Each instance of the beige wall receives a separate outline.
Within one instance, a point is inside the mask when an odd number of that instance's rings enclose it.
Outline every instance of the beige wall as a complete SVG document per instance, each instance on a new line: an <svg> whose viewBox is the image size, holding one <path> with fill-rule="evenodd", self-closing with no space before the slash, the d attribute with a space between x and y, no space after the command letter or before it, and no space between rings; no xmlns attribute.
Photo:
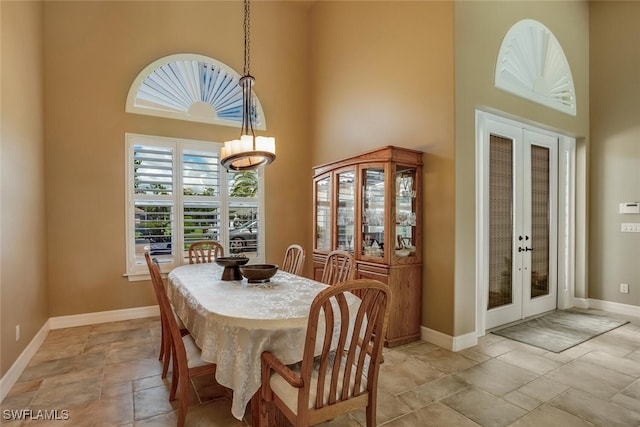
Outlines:
<svg viewBox="0 0 640 427"><path fill-rule="evenodd" d="M640 214L619 214L619 202L640 201L640 87L640 56L637 51L640 44L640 29L638 25L640 14L640 2L591 2L590 7L590 39L591 51L590 74L592 104L591 109L590 182L589 298L640 306L640 233L621 233L620 224L624 222L640 223ZM629 294L619 293L619 283L629 283Z"/></svg>
<svg viewBox="0 0 640 427"><path fill-rule="evenodd" d="M1 90L0 185L0 376L4 375L34 336L42 327L49 316L46 263L47 249L45 218L43 106L43 73L42 4L38 2L4 2L0 3L1 27L1 49L0 86ZM16 325L20 325L21 337L16 343Z"/></svg>
<svg viewBox="0 0 640 427"><path fill-rule="evenodd" d="M502 111L562 132L572 134L578 138L578 181L577 216L576 220L578 256L576 271L577 286L583 289L585 285L585 266L584 262L586 202L584 198L586 181L585 160L588 145L589 127L589 19L588 3L579 1L529 2L524 1L510 2L460 1L455 4L455 71L456 75L455 98L455 207L455 330L453 335L458 336L475 331L475 259L475 109L487 107ZM517 21L528 18L538 20L553 32L563 49L572 71L577 102L577 116L574 117L517 97L494 87L495 64L500 45L506 33Z"/></svg>
<svg viewBox="0 0 640 427"><path fill-rule="evenodd" d="M388 1L361 2L321 1L313 6L311 18L311 63L313 147L312 164L318 165L387 145L394 145L424 151L425 170L424 253L425 266L423 277L423 325L446 332L452 331L453 288L453 2L406 2Z"/></svg>
<svg viewBox="0 0 640 427"><path fill-rule="evenodd" d="M130 282L122 276L125 271L125 183L125 132L129 132L221 142L238 136L239 129L124 113L125 101L130 86L140 70L156 59L175 53L196 53L212 57L242 72L242 4L237 1L193 2L46 2L45 6L46 178L49 255L49 281L52 317L151 305L155 304L149 282ZM310 155L307 104L307 29L308 3L284 2L252 2L251 40L251 72L256 78L255 91L263 106L269 134L277 137L277 159L266 171L266 257L269 262L281 262L287 244L298 242L309 248L311 236Z"/></svg>

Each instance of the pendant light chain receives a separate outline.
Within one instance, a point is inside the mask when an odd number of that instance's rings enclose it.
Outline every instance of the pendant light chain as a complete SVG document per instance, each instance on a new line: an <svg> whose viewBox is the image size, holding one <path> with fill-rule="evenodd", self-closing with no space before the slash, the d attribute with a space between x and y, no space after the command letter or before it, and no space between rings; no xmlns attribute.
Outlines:
<svg viewBox="0 0 640 427"><path fill-rule="evenodd" d="M241 83L243 95L243 117L242 132L243 134L255 136L253 124L253 103L252 94L253 78L250 74L250 0L244 0L244 20L243 24L244 32L244 76L241 80Z"/></svg>
<svg viewBox="0 0 640 427"><path fill-rule="evenodd" d="M256 136L254 130L254 122L256 115L256 102L254 98L252 89L255 79L250 74L250 0L244 0L244 19L243 23L244 35L244 75L238 80L241 88L243 101L242 110L242 126L240 139L225 142L220 153L220 164L229 171L241 171L261 168L267 166L275 160L275 137Z"/></svg>
<svg viewBox="0 0 640 427"><path fill-rule="evenodd" d="M244 75L250 75L250 0L244 0Z"/></svg>

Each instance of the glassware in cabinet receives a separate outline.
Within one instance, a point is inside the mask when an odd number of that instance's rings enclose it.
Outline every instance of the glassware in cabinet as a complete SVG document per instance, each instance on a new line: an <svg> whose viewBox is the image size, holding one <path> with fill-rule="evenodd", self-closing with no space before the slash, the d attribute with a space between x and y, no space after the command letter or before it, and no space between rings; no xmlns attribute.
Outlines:
<svg viewBox="0 0 640 427"><path fill-rule="evenodd" d="M315 248L322 251L327 251L331 250L331 183L330 176L325 176L315 181L315 220L316 224L315 237Z"/></svg>
<svg viewBox="0 0 640 427"><path fill-rule="evenodd" d="M362 255L367 257L378 258L384 258L385 236L385 172L384 167L367 167L362 169L362 189L363 193L362 214Z"/></svg>
<svg viewBox="0 0 640 427"><path fill-rule="evenodd" d="M337 249L354 253L355 213L355 170L348 170L336 174L337 186L337 203L336 226L336 245Z"/></svg>
<svg viewBox="0 0 640 427"><path fill-rule="evenodd" d="M416 208L416 168L397 165L395 176L395 233L396 237L395 248L395 255L399 257L415 256L416 246L416 227L417 223Z"/></svg>

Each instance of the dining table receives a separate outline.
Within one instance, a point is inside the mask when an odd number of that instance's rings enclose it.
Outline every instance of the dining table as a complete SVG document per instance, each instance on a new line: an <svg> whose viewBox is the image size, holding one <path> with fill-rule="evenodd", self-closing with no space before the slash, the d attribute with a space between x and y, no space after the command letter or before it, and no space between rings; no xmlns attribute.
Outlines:
<svg viewBox="0 0 640 427"><path fill-rule="evenodd" d="M326 284L280 270L266 283L250 283L246 280L222 280L223 267L213 263L183 265L175 268L168 273L167 293L176 313L190 333L201 350L201 360L218 365L215 376L218 383L232 390L231 413L236 418L242 421L248 404L252 401L252 425L257 424L257 394L261 385L261 354L265 351L272 352L284 365L299 362L302 358L311 303L319 292L326 288ZM358 306L360 299L351 294L348 301L350 308Z"/></svg>

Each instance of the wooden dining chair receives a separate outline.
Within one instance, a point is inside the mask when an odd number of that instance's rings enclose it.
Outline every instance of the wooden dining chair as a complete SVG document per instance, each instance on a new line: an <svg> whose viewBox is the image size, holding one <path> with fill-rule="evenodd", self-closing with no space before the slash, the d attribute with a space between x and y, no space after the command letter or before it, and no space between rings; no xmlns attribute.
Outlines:
<svg viewBox="0 0 640 427"><path fill-rule="evenodd" d="M333 285L340 282L355 279L356 266L355 257L349 252L341 250L334 250L329 253L325 262L324 268L321 280L324 284Z"/></svg>
<svg viewBox="0 0 640 427"><path fill-rule="evenodd" d="M304 250L301 245L296 244L292 244L286 249L284 260L281 269L292 274L298 275L302 272L305 256Z"/></svg>
<svg viewBox="0 0 640 427"><path fill-rule="evenodd" d="M376 426L377 383L385 329L388 322L391 295L389 287L381 282L369 279L358 279L343 282L327 288L319 293L311 304L302 361L296 365L286 366L270 352L262 353L261 387L259 405L259 426L266 427L273 425L274 414L268 406L272 403L295 427L310 426L332 419L341 414L365 407L367 427ZM354 308L347 304L348 292L361 294L360 304ZM319 348L323 349L320 354L315 351Z"/></svg>
<svg viewBox="0 0 640 427"><path fill-rule="evenodd" d="M189 332L175 313L172 307L169 313L163 313L163 308L160 302L160 298L154 285L154 291L161 313L161 343L160 347L159 360L163 363L162 378L166 378L171 357L171 347L168 326L164 318L169 315L175 318L179 325L182 336L190 334ZM144 255L152 281L153 283L152 262L149 252L145 251Z"/></svg>
<svg viewBox="0 0 640 427"><path fill-rule="evenodd" d="M224 248L220 243L212 241L202 241L198 242L195 242L190 245L188 251L190 264L209 263L213 262L216 258L224 256Z"/></svg>
<svg viewBox="0 0 640 427"><path fill-rule="evenodd" d="M167 313L173 312L161 278L160 270L157 260L153 259L150 267L153 286L158 296L161 307L160 311L168 330L168 339L170 343L171 353L173 362L171 386L169 400L174 401L177 393L180 397L177 427L184 427L189 400L189 384L191 378L204 375L215 374L216 365L202 361L200 356L201 352L191 335L183 335L178 324L176 317Z"/></svg>

